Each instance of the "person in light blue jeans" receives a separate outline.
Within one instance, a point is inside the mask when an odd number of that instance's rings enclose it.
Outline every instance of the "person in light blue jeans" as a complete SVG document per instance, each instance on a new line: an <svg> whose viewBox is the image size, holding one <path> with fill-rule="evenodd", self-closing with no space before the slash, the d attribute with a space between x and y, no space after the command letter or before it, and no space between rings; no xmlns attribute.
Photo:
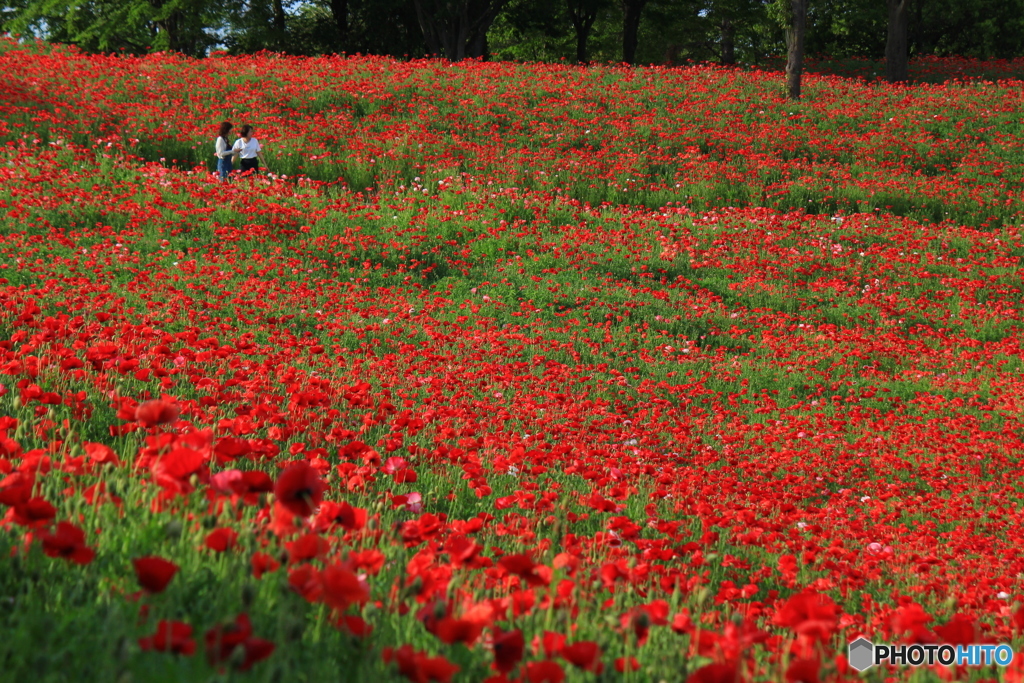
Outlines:
<svg viewBox="0 0 1024 683"><path fill-rule="evenodd" d="M228 140L227 136L233 127L231 123L226 121L221 124L218 136L215 142L215 155L217 158L217 165L220 181L228 180L233 168L232 159L237 152L232 149L232 145Z"/></svg>

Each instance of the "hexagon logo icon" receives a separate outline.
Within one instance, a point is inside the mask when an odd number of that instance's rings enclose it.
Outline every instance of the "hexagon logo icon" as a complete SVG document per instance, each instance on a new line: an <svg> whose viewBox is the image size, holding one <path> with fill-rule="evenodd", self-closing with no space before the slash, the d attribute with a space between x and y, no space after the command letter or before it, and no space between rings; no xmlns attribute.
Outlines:
<svg viewBox="0 0 1024 683"><path fill-rule="evenodd" d="M874 647L872 642L863 637L860 637L848 644L848 661L851 667L859 672L863 672L874 665Z"/></svg>

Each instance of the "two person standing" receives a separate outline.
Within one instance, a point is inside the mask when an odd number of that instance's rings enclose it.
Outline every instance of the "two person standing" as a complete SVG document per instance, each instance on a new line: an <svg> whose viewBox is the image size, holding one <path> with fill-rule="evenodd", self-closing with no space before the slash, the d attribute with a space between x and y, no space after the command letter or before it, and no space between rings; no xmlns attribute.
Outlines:
<svg viewBox="0 0 1024 683"><path fill-rule="evenodd" d="M259 173L260 161L263 161L262 148L258 140L252 135L253 127L245 123L239 130L240 137L231 145L228 139L228 135L234 126L229 122L222 122L215 144L215 155L218 161L217 166L220 180L223 181L228 179L233 169L233 160L235 156L240 157L241 172Z"/></svg>

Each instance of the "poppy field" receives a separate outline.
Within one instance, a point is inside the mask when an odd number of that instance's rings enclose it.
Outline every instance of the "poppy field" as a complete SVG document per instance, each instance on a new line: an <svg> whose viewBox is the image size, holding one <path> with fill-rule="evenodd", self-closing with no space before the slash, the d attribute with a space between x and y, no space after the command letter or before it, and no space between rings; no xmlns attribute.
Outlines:
<svg viewBox="0 0 1024 683"><path fill-rule="evenodd" d="M979 65L953 59L918 65L940 82L905 87L810 73L801 103L786 102L778 72L707 67L639 68L350 58L107 56L3 39L0 51L0 423L0 680L61 681L652 681L1024 680L1024 655L1007 667L850 668L845 646L860 634L880 643L1024 643L1024 522L1019 461L1023 446L1021 81L965 79L965 70L1018 73L1019 62ZM217 183L212 143L221 120L253 124L270 168Z"/></svg>

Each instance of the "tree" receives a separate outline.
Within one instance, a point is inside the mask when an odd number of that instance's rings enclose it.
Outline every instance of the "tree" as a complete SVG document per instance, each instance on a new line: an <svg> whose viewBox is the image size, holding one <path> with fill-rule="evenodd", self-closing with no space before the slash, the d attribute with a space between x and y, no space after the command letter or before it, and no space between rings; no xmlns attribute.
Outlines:
<svg viewBox="0 0 1024 683"><path fill-rule="evenodd" d="M576 39L576 59L578 63L585 64L589 63L588 40L602 3L598 0L566 0L566 6L568 11L570 22L574 30Z"/></svg>
<svg viewBox="0 0 1024 683"><path fill-rule="evenodd" d="M804 52L804 44L807 9L807 0L790 0L789 9L789 21L786 32L787 52L786 72L788 97L792 100L798 100L801 96L801 82Z"/></svg>
<svg viewBox="0 0 1024 683"><path fill-rule="evenodd" d="M886 14L880 10L881 0L812 0L808 3L804 46L805 54L825 55L836 59L854 56L878 59L883 58L886 38Z"/></svg>
<svg viewBox="0 0 1024 683"><path fill-rule="evenodd" d="M639 28L643 10L648 0L620 0L623 12L623 45L622 50L623 62L631 65L635 63Z"/></svg>
<svg viewBox="0 0 1024 683"><path fill-rule="evenodd" d="M416 14L429 53L443 56L452 61L459 61L467 57L476 58L487 56L486 33L508 0L414 0Z"/></svg>
<svg viewBox="0 0 1024 683"><path fill-rule="evenodd" d="M51 41L73 44L89 51L125 51L138 54L150 51L169 50L195 56L204 56L210 47L220 42L217 34L231 6L209 0L22 0L2 29L16 33L30 33Z"/></svg>
<svg viewBox="0 0 1024 683"><path fill-rule="evenodd" d="M536 0L510 0L498 16L488 33L489 46L499 58L520 61L551 61L575 59L577 45L566 1L540 2ZM598 12L598 17L587 38L586 46L588 59L594 59L595 38L603 17L602 12ZM604 8L611 7L607 0L598 0ZM618 40L613 51L618 54ZM598 55L601 48L603 44L598 45Z"/></svg>
<svg viewBox="0 0 1024 683"><path fill-rule="evenodd" d="M886 69L886 80L892 83L906 81L908 77L908 50L907 33L909 13L909 0L887 0L888 10L888 24L887 39L885 51Z"/></svg>
<svg viewBox="0 0 1024 683"><path fill-rule="evenodd" d="M248 53L264 50L293 53L302 52L297 47L295 39L289 32L288 20L282 0L249 0L231 14L231 32L226 42L233 53Z"/></svg>
<svg viewBox="0 0 1024 683"><path fill-rule="evenodd" d="M337 31L338 35L338 52L345 52L348 46L349 28L348 14L349 9L347 0L330 0L330 7Z"/></svg>
<svg viewBox="0 0 1024 683"><path fill-rule="evenodd" d="M754 25L767 19L763 0L702 0L699 6L698 17L705 25L709 50L721 64L732 65L737 62L738 52L746 52L749 61L749 46Z"/></svg>
<svg viewBox="0 0 1024 683"><path fill-rule="evenodd" d="M1024 54L1024 0L915 0L912 13L913 39L912 54L959 55L980 58L994 58L1009 59Z"/></svg>
<svg viewBox="0 0 1024 683"><path fill-rule="evenodd" d="M383 54L399 57L420 57L426 54L425 44L414 3L410 0L346 0L348 10L347 33L344 37L346 50L350 53ZM340 24L335 13L336 25L341 30Z"/></svg>

